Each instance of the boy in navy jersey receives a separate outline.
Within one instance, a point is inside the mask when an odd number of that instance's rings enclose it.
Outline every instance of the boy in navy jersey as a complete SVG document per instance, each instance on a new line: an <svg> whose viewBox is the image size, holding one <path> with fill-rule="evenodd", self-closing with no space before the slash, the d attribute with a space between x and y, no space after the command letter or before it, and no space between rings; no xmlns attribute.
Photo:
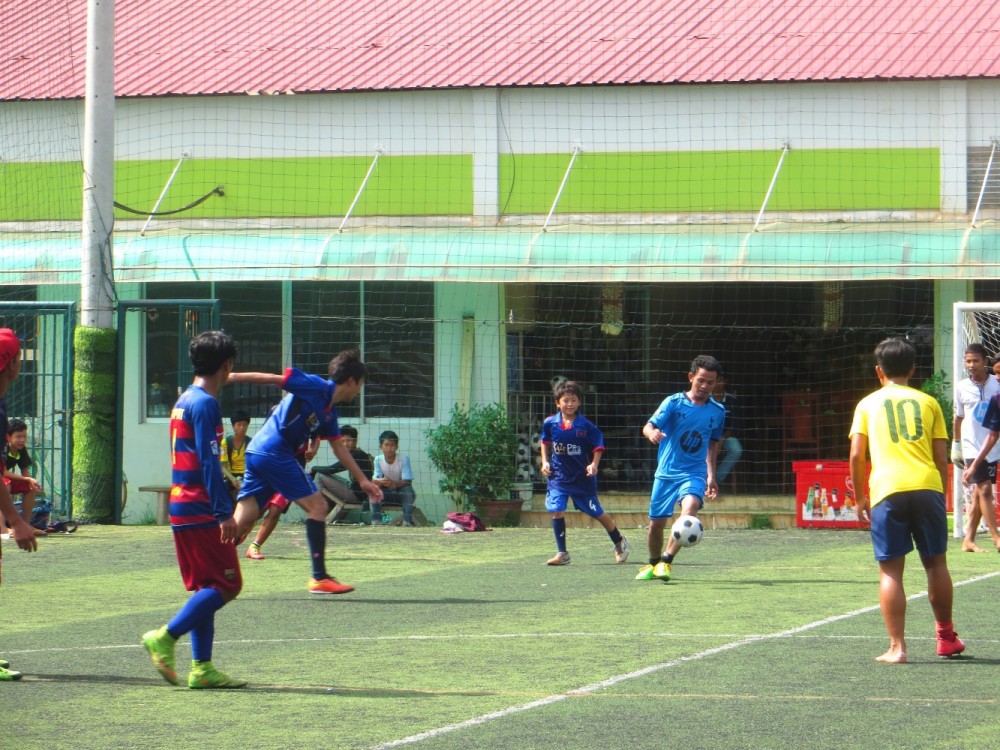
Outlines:
<svg viewBox="0 0 1000 750"><path fill-rule="evenodd" d="M220 445L223 438L223 425L218 396L232 369L236 348L231 338L221 331L208 331L195 336L188 347L195 377L192 384L180 397L171 412L170 431L172 474L169 514L179 566L186 589L195 592L167 624L142 636L142 641L159 673L171 684L179 684L175 664L175 643L181 636L190 632L193 662L187 687L198 689L243 688L247 682L232 678L215 668L212 662L215 613L241 592L242 580L235 543L237 528L233 515L233 502L221 468Z"/></svg>
<svg viewBox="0 0 1000 750"><path fill-rule="evenodd" d="M16 379L20 372L20 341L10 328L0 328L0 448L5 454L8 422L6 401L4 397L8 388ZM0 482L0 513L10 520L12 536L20 549L31 552L37 550L37 543L33 528L17 512L8 489L4 483ZM10 664L5 660L0 660L0 681L12 681L21 679L22 673L9 669ZM0 564L2 564L2 549L0 549Z"/></svg>
<svg viewBox="0 0 1000 750"><path fill-rule="evenodd" d="M715 472L716 460L725 422L725 408L711 397L721 366L715 357L700 355L692 361L688 375L690 386L688 391L673 394L665 399L643 427L643 433L651 443L658 446L658 462L651 494L647 540L650 562L639 570L635 580L670 580L671 564L681 548L674 540L663 550L664 529L679 503L682 515L696 515L703 506L705 496L714 497L718 490Z"/></svg>
<svg viewBox="0 0 1000 750"><path fill-rule="evenodd" d="M571 561L566 546L566 532L565 513L570 497L577 509L595 519L605 528L614 544L615 561L619 564L626 562L629 553L627 540L617 528L613 518L601 507L597 493L598 466L604 451L603 435L595 425L579 413L583 392L579 384L573 381L562 381L554 390L555 403L560 411L543 422L541 434L541 471L548 479L546 498L546 510L550 513L557 546L557 554L546 562L549 566L566 565Z"/></svg>
<svg viewBox="0 0 1000 750"><path fill-rule="evenodd" d="M331 359L327 379L289 367L283 374L251 373L232 373L229 381L281 386L288 394L271 413L247 450L244 482L237 498L236 518L241 539L249 533L263 508L276 493L301 506L306 512L306 534L312 562L312 574L307 591L316 594L342 594L354 591L353 586L341 583L328 574L325 563L327 501L294 456L295 450L313 435L330 440L334 454L373 502L382 502L382 491L363 474L341 438L336 405L354 400L360 392L368 370L356 350L346 350Z"/></svg>

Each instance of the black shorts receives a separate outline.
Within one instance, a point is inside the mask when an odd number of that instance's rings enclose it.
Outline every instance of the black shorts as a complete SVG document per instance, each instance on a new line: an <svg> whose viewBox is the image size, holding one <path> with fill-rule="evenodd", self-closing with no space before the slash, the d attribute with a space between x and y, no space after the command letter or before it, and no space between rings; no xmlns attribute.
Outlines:
<svg viewBox="0 0 1000 750"><path fill-rule="evenodd" d="M971 484L978 484L986 482L992 484L996 482L997 468L997 462L983 462L980 463L975 472L970 478ZM966 469L973 463L973 459L967 459L965 463Z"/></svg>

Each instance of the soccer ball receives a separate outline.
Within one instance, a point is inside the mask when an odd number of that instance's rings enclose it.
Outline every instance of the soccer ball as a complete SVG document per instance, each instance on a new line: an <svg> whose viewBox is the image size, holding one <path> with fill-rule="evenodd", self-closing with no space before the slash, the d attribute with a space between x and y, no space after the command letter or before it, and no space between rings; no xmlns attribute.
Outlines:
<svg viewBox="0 0 1000 750"><path fill-rule="evenodd" d="M681 515L673 524L671 530L671 536L673 540L683 547L693 546L701 540L703 533L703 526L700 520L696 516L688 515Z"/></svg>

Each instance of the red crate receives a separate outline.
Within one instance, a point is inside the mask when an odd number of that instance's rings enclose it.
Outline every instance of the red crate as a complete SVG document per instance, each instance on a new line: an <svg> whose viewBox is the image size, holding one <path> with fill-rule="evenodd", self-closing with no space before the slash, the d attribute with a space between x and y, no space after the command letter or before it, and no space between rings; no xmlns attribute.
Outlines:
<svg viewBox="0 0 1000 750"><path fill-rule="evenodd" d="M803 528L844 528L855 529L868 528L868 523L858 519L847 506L847 493L850 492L852 497L857 497L850 480L850 464L845 461L828 461L816 458L816 460L792 462L792 466L796 481L796 525ZM815 491L813 513L809 518L804 515L810 487ZM822 494L827 496L827 513L822 515ZM866 483L870 469L870 465L866 474Z"/></svg>

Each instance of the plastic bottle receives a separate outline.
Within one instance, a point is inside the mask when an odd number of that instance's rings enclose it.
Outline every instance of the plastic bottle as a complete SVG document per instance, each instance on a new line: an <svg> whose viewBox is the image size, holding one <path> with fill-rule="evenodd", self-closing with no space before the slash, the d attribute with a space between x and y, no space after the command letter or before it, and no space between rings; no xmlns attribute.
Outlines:
<svg viewBox="0 0 1000 750"><path fill-rule="evenodd" d="M837 488L832 488L831 493L830 506L832 515L835 519L840 513L840 503Z"/></svg>
<svg viewBox="0 0 1000 750"><path fill-rule="evenodd" d="M829 503L826 488L822 488L820 495L820 502L819 507L821 519L826 519L829 512Z"/></svg>
<svg viewBox="0 0 1000 750"><path fill-rule="evenodd" d="M856 504L853 497L851 490L847 490L845 497L845 510L844 514L846 519L851 520L857 520Z"/></svg>
<svg viewBox="0 0 1000 750"><path fill-rule="evenodd" d="M811 484L808 489L807 496L802 512L803 518L807 520L812 518L814 505L815 493L814 487Z"/></svg>

